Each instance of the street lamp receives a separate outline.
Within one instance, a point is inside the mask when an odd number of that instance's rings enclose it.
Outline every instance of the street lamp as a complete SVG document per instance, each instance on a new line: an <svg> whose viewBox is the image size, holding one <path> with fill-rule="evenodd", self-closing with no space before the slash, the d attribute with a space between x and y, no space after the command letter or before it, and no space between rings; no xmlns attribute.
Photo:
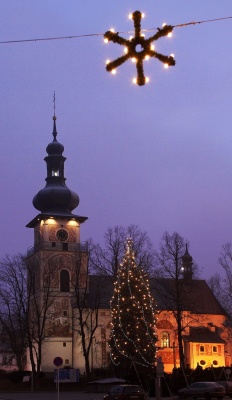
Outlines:
<svg viewBox="0 0 232 400"><path fill-rule="evenodd" d="M91 374L93 374L93 339L94 337L92 335L93 321L92 317L94 310L90 309L89 312L90 310L90 332L91 348Z"/></svg>

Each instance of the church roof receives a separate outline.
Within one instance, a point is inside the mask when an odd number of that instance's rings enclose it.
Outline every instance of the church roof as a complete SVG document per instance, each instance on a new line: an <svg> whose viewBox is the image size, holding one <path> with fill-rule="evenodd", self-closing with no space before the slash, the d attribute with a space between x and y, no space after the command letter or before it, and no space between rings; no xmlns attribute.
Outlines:
<svg viewBox="0 0 232 400"><path fill-rule="evenodd" d="M195 314L227 315L226 312L220 304L207 284L205 280L195 280L193 279L187 283L182 284L187 286L182 288L183 295L182 298L182 311L189 311ZM150 287L151 293L156 302L158 310L175 310L175 282L173 279L163 278L150 278ZM101 308L110 309L110 301L113 294L114 286L114 276L98 275L89 275L90 296L93 302L96 295L96 290L101 289Z"/></svg>
<svg viewBox="0 0 232 400"><path fill-rule="evenodd" d="M41 213L39 214L25 226L29 228L34 228L38 223L39 221L50 218L56 218L68 220L67 219L78 221L80 223L86 222L85 221L89 218L87 217L81 216L70 213L58 213L53 212L49 213Z"/></svg>
<svg viewBox="0 0 232 400"><path fill-rule="evenodd" d="M87 298L88 306L93 309L96 302L97 297L99 300L99 308L104 309L110 309L110 301L112 297L114 288L114 278L113 276L103 275L90 275L89 278L89 292Z"/></svg>
<svg viewBox="0 0 232 400"><path fill-rule="evenodd" d="M180 281L181 288L182 302L182 306L183 310L188 311L197 314L207 314L226 315L226 312L217 299L209 287L205 280L196 280L192 279L189 281L185 281L184 279ZM175 302L176 293L175 284L175 280L167 278L150 278L150 286L152 294L157 303L158 309L162 310L173 309Z"/></svg>
<svg viewBox="0 0 232 400"><path fill-rule="evenodd" d="M182 336L185 341L199 343L220 343L225 344L225 342L220 336L216 330L212 332L209 328L203 327L190 327L190 330L189 335Z"/></svg>
<svg viewBox="0 0 232 400"><path fill-rule="evenodd" d="M79 204L79 197L76 193L69 189L65 183L66 179L64 175L64 165L66 158L62 155L65 147L57 141L56 117L54 114L53 119L53 141L46 146L47 155L44 159L47 165L47 170L46 185L33 197L33 206L42 213L38 215L25 226L30 228L35 227L38 222L43 219L48 219L49 217L71 219L79 221L81 223L88 219L71 213Z"/></svg>

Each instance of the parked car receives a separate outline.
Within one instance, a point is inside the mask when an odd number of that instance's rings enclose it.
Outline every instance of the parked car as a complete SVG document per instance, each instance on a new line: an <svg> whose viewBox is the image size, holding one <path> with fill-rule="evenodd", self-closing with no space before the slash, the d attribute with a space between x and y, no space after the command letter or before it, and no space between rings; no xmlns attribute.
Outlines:
<svg viewBox="0 0 232 400"><path fill-rule="evenodd" d="M232 381L219 381L218 383L223 386L224 386L224 387L226 391L226 395L230 397L232 397Z"/></svg>
<svg viewBox="0 0 232 400"><path fill-rule="evenodd" d="M215 382L195 382L187 387L179 390L178 392L178 396L182 399L189 397L196 398L202 398L202 397L208 400L212 398L222 399L226 394L226 392L225 388L221 385Z"/></svg>
<svg viewBox="0 0 232 400"><path fill-rule="evenodd" d="M124 384L122 385L117 385L112 387L109 393L104 396L104 400L147 400L147 397L145 392L140 385L130 385Z"/></svg>

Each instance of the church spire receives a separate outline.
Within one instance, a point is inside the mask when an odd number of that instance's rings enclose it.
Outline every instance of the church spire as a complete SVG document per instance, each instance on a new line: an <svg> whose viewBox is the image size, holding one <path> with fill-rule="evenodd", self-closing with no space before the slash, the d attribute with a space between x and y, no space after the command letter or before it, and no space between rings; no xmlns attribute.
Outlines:
<svg viewBox="0 0 232 400"><path fill-rule="evenodd" d="M54 123L53 121L53 135L55 141L56 139L57 134L56 123L56 119L57 119L54 113L53 119Z"/></svg>
<svg viewBox="0 0 232 400"><path fill-rule="evenodd" d="M53 116L53 141L47 146L46 150L48 155L44 159L47 164L47 169L46 186L41 190L37 193L33 200L33 204L35 208L39 210L43 213L47 213L51 214L56 213L62 213L63 215L67 215L71 213L73 209L77 207L79 203L79 198L77 194L73 192L67 187L65 183L64 170L64 163L66 159L62 154L64 150L64 146L58 142L56 138L57 134L56 125L56 118L57 117Z"/></svg>
<svg viewBox="0 0 232 400"><path fill-rule="evenodd" d="M54 108L53 123L53 135L55 141L56 139L57 134L56 123L56 103L55 90L54 93L53 98Z"/></svg>
<svg viewBox="0 0 232 400"><path fill-rule="evenodd" d="M183 278L186 279L192 279L193 271L192 272L193 259L191 255L189 253L188 249L188 245L186 242L186 249L184 254L182 257L182 268Z"/></svg>

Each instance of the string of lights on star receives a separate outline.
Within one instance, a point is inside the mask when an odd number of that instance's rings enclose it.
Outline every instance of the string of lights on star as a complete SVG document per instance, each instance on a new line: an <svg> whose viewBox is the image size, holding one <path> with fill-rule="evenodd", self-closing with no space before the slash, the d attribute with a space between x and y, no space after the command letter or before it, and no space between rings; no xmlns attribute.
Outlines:
<svg viewBox="0 0 232 400"><path fill-rule="evenodd" d="M106 70L116 75L116 68L118 67L130 58L131 58L132 62L136 63L137 77L133 79L133 83L142 86L149 82L149 78L144 76L143 65L143 61L152 57L157 59L163 63L165 68L175 65L174 54L167 56L157 52L153 43L151 43L165 36L172 37L173 28L177 28L206 23L232 19L232 16L211 19L199 21L195 21L173 25L168 25L164 23L161 28L141 29L141 19L145 17L145 14L139 11L135 11L134 13L129 14L129 18L134 21L134 36L130 36L128 40L119 35L123 33L130 34L132 31L122 32L115 32L113 28L104 33L83 34L77 35L54 37L31 39L12 40L0 41L0 44L12 44L30 42L59 40L100 36L104 36L104 42L107 43L111 41L120 45L124 45L124 55L113 61L107 60L106 63ZM149 32L157 30L155 34L147 39L145 39L145 32Z"/></svg>

